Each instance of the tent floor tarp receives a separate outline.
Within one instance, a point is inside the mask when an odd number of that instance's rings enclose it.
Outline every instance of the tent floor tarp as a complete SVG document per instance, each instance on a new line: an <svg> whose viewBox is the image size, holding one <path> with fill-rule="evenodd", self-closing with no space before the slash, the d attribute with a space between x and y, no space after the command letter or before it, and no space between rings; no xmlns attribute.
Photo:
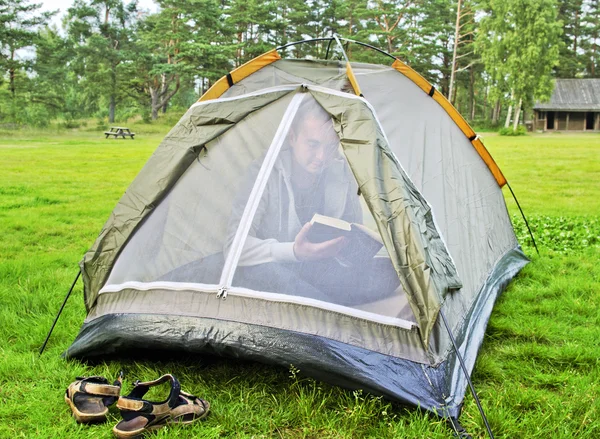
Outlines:
<svg viewBox="0 0 600 439"><path fill-rule="evenodd" d="M84 324L77 338L65 354L67 358L91 359L124 354L129 356L143 347L143 351L185 352L239 358L288 367L292 365L309 376L349 389L362 389L374 394L431 410L447 417L459 417L463 395L456 395L464 378L456 365L446 361L434 367L378 353L322 337L255 325L204 318L155 314L115 314L103 316ZM507 253L499 262L485 283L484 288L468 316L474 323L459 341L464 358L474 359L481 342L494 302L510 281L529 261L519 248ZM267 358L263 353L266 348L270 351ZM446 388L450 382L452 389Z"/></svg>

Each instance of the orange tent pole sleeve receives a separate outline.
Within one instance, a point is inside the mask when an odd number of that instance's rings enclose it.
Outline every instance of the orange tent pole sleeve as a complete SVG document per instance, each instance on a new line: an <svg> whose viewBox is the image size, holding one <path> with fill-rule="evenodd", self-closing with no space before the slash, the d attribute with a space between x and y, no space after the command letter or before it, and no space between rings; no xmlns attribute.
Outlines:
<svg viewBox="0 0 600 439"><path fill-rule="evenodd" d="M270 51L251 60L239 67L233 70L228 74L219 79L213 86L200 97L199 101L205 101L218 98L234 84L242 80L257 71L281 58L275 49Z"/></svg>
<svg viewBox="0 0 600 439"><path fill-rule="evenodd" d="M396 59L392 65L392 67L412 81L435 100L448 114L469 140L489 169L500 187L504 186L507 182L502 172L490 154L474 131L466 121L449 101L426 80L422 76L400 60Z"/></svg>
<svg viewBox="0 0 600 439"><path fill-rule="evenodd" d="M357 96L362 96L358 83L351 67L349 61L346 65L346 73L350 82L351 86L352 86L354 91Z"/></svg>

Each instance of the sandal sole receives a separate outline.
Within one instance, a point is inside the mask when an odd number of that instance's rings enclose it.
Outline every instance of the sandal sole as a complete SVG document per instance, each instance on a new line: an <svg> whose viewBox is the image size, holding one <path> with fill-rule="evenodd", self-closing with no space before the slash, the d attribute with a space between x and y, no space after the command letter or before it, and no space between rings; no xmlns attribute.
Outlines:
<svg viewBox="0 0 600 439"><path fill-rule="evenodd" d="M142 437L145 433L153 431L158 430L168 425L168 421L163 423L150 426L151 427L145 427L141 429L132 431L128 431L120 430L115 427L113 427L112 431L115 436L120 439L131 439L135 438Z"/></svg>
<svg viewBox="0 0 600 439"><path fill-rule="evenodd" d="M67 404L70 408L73 416L78 423L82 423L86 424L97 423L105 422L107 420L108 408L102 413L96 413L92 414L79 411L71 399L64 395L64 399Z"/></svg>
<svg viewBox="0 0 600 439"><path fill-rule="evenodd" d="M119 439L132 439L142 437L145 433L157 430L165 427L170 424L179 425L188 425L201 420L207 417L209 413L210 406L207 402L207 407L205 412L201 415L194 419L190 421L184 421L180 422L169 420L163 423L138 430L132 431L130 432L116 429L116 425L112 430L114 435Z"/></svg>

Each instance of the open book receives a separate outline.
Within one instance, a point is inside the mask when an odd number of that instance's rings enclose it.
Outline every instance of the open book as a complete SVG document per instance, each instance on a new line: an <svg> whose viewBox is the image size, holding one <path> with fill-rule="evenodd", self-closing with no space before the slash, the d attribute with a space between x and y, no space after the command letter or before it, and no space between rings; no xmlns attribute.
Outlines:
<svg viewBox="0 0 600 439"><path fill-rule="evenodd" d="M343 236L347 237L349 241L348 245L343 249L340 256L344 259L354 264L360 263L372 258L376 255L383 246L383 242L379 234L365 226L360 224L352 223L339 219L319 214L315 214L310 222L311 226L307 236L308 240L315 243L323 242Z"/></svg>

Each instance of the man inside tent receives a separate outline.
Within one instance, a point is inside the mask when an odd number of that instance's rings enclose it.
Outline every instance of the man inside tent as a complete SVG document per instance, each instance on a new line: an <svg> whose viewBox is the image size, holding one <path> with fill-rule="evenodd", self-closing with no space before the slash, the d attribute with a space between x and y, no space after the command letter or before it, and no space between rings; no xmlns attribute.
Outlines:
<svg viewBox="0 0 600 439"><path fill-rule="evenodd" d="M348 237L341 237L318 243L310 241L311 220L316 213L358 224L362 223L362 210L356 182L340 150L339 141L330 117L315 100L307 96L301 104L267 182L266 187L252 222L233 281L233 285L262 291L307 297L346 306L353 306L392 296L400 283L388 257L373 258L360 266L351 263L345 256L348 252L361 250L351 248L354 244ZM232 242L261 163L255 163L244 185L244 189L234 202L225 253Z"/></svg>

